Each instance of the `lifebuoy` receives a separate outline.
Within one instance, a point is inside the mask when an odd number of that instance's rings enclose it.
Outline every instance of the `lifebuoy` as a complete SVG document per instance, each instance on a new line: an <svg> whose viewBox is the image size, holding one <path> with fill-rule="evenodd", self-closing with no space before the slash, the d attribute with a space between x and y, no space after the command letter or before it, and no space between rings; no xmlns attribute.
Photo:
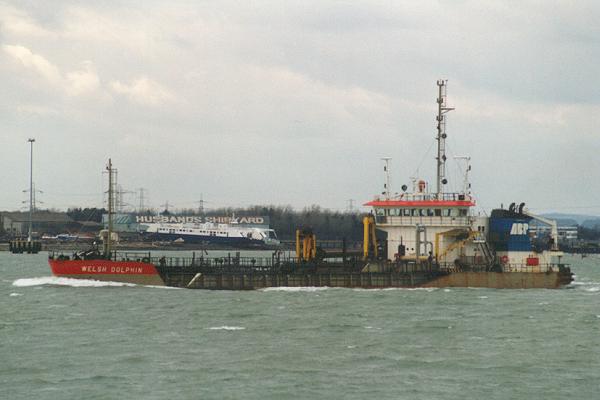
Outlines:
<svg viewBox="0 0 600 400"><path fill-rule="evenodd" d="M503 264L509 263L508 262L509 258L507 257L509 256L505 255L500 258L500 259Z"/></svg>

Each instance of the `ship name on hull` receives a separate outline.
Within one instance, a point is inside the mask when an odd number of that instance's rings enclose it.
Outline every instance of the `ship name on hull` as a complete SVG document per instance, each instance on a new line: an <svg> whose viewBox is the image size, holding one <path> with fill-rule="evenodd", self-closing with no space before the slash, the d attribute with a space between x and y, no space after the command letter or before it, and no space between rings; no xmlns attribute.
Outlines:
<svg viewBox="0 0 600 400"><path fill-rule="evenodd" d="M93 273L103 273L126 274L139 274L143 273L143 267L119 266L113 266L109 267L105 266L82 266L81 269L82 272Z"/></svg>

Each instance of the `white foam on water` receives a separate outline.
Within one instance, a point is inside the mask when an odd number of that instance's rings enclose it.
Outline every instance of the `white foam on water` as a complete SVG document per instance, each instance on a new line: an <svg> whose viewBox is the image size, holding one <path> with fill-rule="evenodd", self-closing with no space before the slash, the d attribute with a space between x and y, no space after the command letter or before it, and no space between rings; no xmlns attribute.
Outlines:
<svg viewBox="0 0 600 400"><path fill-rule="evenodd" d="M243 330L247 329L245 327L235 326L221 326L217 327L210 327L206 329L213 330L225 330L230 331Z"/></svg>
<svg viewBox="0 0 600 400"><path fill-rule="evenodd" d="M574 286L585 286L596 285L600 285L600 282L589 281L584 279L585 280L579 281L574 281L569 284L569 285Z"/></svg>
<svg viewBox="0 0 600 400"><path fill-rule="evenodd" d="M264 291L273 291L294 292L313 292L331 289L333 289L329 287L271 287L262 289L260 290Z"/></svg>
<svg viewBox="0 0 600 400"><path fill-rule="evenodd" d="M351 290L358 291L364 291L368 292L381 291L419 291L432 292L440 289L441 288L425 287L417 287L413 288L401 287L391 287L389 288L354 288Z"/></svg>
<svg viewBox="0 0 600 400"><path fill-rule="evenodd" d="M152 285L139 285L131 283L108 281L102 281L87 279L80 279L49 276L48 277L24 278L15 280L12 284L13 286L22 287L29 287L34 286L37 288L46 285L69 286L74 287L134 287L138 286L151 288L164 289L180 289L182 288L175 287Z"/></svg>
<svg viewBox="0 0 600 400"><path fill-rule="evenodd" d="M446 288L447 289L442 290L445 292L451 292L451 290Z"/></svg>
<svg viewBox="0 0 600 400"><path fill-rule="evenodd" d="M23 294L21 293L12 292L14 293L10 293L9 296L14 297L19 296L23 296Z"/></svg>
<svg viewBox="0 0 600 400"><path fill-rule="evenodd" d="M584 290L588 292L596 292L600 291L600 287L596 286L595 287L585 288Z"/></svg>
<svg viewBox="0 0 600 400"><path fill-rule="evenodd" d="M328 290L345 290L364 291L368 292L381 291L421 291L432 292L440 289L439 288L423 287L410 288L402 287L376 288L354 288L334 287L330 287L324 286L322 287L271 287L260 289L260 291L270 291L293 292L314 292ZM444 290L448 292L452 290L448 289Z"/></svg>
<svg viewBox="0 0 600 400"><path fill-rule="evenodd" d="M185 289L181 287L168 286L150 285L141 285L144 287L160 289L172 289L176 290Z"/></svg>
<svg viewBox="0 0 600 400"><path fill-rule="evenodd" d="M478 296L479 299L487 299L490 297L486 296Z"/></svg>
<svg viewBox="0 0 600 400"><path fill-rule="evenodd" d="M84 279L64 278L65 277L46 276L48 277L24 278L18 279L13 282L12 285L18 287L27 287L49 285L67 286L76 287L104 287L111 286L118 287L125 286L132 287L137 285L130 283L104 281L100 281Z"/></svg>

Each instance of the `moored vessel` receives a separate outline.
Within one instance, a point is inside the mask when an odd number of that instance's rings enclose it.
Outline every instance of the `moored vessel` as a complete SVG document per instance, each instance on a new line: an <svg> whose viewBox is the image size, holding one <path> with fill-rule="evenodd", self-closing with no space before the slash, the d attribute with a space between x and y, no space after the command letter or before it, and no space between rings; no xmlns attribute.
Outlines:
<svg viewBox="0 0 600 400"><path fill-rule="evenodd" d="M169 223L155 223L145 224L144 236L152 240L161 241L177 241L181 243L208 244L217 244L231 247L244 248L264 248L277 247L280 243L274 230L268 228L250 227L232 223L224 224L220 224L209 222L204 223L181 223L177 224Z"/></svg>

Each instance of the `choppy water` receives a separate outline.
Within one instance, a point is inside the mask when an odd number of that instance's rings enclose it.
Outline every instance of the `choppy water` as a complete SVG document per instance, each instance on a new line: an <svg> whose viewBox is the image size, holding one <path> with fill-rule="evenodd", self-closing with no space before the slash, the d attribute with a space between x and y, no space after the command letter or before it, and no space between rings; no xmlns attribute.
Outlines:
<svg viewBox="0 0 600 400"><path fill-rule="evenodd" d="M299 288L243 292L217 292L149 287L51 278L44 254L15 256L0 252L0 399L279 399L283 398L356 399L600 399L600 258L570 258L577 280L571 288L559 290L421 289L368 290Z"/></svg>

